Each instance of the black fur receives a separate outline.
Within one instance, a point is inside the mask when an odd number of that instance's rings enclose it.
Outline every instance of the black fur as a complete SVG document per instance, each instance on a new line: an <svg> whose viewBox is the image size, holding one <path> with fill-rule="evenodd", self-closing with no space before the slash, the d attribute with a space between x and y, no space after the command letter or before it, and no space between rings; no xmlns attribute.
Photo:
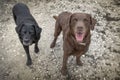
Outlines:
<svg viewBox="0 0 120 80"><path fill-rule="evenodd" d="M32 62L29 52L29 46L34 43L35 43L35 50L36 54L38 51L39 53L38 42L40 38L40 34L42 30L38 25L37 23L31 14L29 9L26 5L22 3L19 3L15 5L12 10L13 14L13 17L15 22L17 26L15 29L18 34L20 40L23 46L23 48L24 48L27 55L27 63L25 64L30 65L32 64Z"/></svg>

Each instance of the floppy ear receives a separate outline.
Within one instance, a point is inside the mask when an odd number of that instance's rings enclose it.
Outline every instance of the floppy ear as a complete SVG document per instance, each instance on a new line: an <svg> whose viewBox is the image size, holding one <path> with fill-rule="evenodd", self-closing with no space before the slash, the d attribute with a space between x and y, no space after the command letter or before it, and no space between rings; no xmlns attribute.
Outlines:
<svg viewBox="0 0 120 80"><path fill-rule="evenodd" d="M72 25L73 27L72 19L74 15L75 14L71 14L68 19L68 30L70 34L73 34L74 30L73 32Z"/></svg>
<svg viewBox="0 0 120 80"><path fill-rule="evenodd" d="M68 19L68 24L70 28L71 26L71 24L72 20L71 22L72 16L72 14L71 14Z"/></svg>
<svg viewBox="0 0 120 80"><path fill-rule="evenodd" d="M90 14L90 24L91 30L94 30L95 25L97 21L95 20L97 19L92 18Z"/></svg>
<svg viewBox="0 0 120 80"><path fill-rule="evenodd" d="M15 29L18 34L20 34L20 32L22 28L24 25L25 24L20 24L22 25L18 25Z"/></svg>
<svg viewBox="0 0 120 80"><path fill-rule="evenodd" d="M42 32L42 27L41 29L38 25L34 25L35 29L36 37L37 40L39 40L41 32Z"/></svg>

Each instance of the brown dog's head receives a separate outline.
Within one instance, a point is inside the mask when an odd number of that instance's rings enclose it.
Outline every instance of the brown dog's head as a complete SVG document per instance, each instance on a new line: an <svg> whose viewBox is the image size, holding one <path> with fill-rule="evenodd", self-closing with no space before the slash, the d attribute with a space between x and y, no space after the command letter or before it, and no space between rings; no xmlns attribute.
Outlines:
<svg viewBox="0 0 120 80"><path fill-rule="evenodd" d="M71 31L72 33L75 37L76 41L80 43L83 42L83 41L85 37L90 31L91 30L93 30L96 22L96 20L91 17L91 15L83 13L75 13L71 15L70 18L69 24L70 28L70 30L73 30Z"/></svg>

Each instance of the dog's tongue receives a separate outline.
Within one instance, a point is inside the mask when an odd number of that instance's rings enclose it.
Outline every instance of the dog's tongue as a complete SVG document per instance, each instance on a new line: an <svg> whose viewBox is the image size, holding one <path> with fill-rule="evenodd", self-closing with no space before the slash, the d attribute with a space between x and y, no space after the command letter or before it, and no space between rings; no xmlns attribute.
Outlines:
<svg viewBox="0 0 120 80"><path fill-rule="evenodd" d="M84 37L84 34L83 33L79 34L76 33L75 38L76 36L76 40L79 42L82 42Z"/></svg>

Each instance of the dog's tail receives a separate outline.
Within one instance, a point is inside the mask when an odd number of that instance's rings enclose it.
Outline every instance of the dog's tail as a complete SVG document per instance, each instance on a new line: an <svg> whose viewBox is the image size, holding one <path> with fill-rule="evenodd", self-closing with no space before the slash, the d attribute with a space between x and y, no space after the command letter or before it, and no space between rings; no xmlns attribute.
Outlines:
<svg viewBox="0 0 120 80"><path fill-rule="evenodd" d="M53 15L55 16L52 17L56 20L57 20L58 16Z"/></svg>

